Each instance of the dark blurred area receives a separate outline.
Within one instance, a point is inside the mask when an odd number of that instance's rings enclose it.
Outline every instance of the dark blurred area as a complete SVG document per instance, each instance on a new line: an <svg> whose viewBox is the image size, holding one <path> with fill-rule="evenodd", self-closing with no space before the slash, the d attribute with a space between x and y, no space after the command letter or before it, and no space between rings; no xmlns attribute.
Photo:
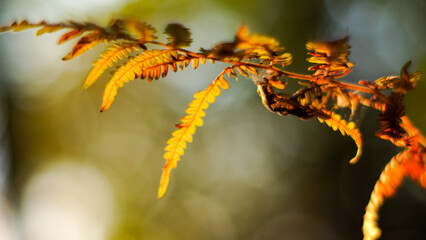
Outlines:
<svg viewBox="0 0 426 240"><path fill-rule="evenodd" d="M230 86L207 111L204 126L198 130L177 168L172 172L170 186L164 198L158 201L156 194L163 164L163 148L195 92L204 89L219 73L224 64L207 64L196 70L189 69L150 83L138 80L132 81L119 90L116 100L108 111L99 113L103 90L109 76L108 72L86 92L80 87L93 62L105 48L100 46L69 62L60 61L74 44L56 45L60 32L36 37L34 29L22 32L0 34L0 239L62 240L209 239L362 239L361 229L364 211L375 183L385 164L401 150L375 137L377 112L364 108L359 110L356 120L363 134L364 155L355 166L347 162L355 155L356 147L351 138L343 136L315 120L304 121L291 117L279 117L264 108L251 81L243 78L237 81L230 80ZM191 29L194 42L190 49L208 48L218 42L232 40L239 25L245 22L253 32L275 37L293 55L294 63L287 69L307 74L305 43L310 40L332 40L349 35L351 50L350 60L355 63L354 70L342 81L375 80L382 76L398 75L402 66L409 60L413 61L412 71L426 72L426 4L425 0L401 1L340 1L336 0L298 1L267 0L263 1L187 0L174 1L64 0L3 0L0 4L0 25L7 25L16 20L60 22L68 20L87 21L104 24L117 17L133 18L150 23L160 31L168 22L179 22ZM407 179L394 198L387 201L381 210L379 224L383 232L382 239L426 239L426 191ZM405 97L407 115L426 134L426 84L423 76L418 87Z"/></svg>

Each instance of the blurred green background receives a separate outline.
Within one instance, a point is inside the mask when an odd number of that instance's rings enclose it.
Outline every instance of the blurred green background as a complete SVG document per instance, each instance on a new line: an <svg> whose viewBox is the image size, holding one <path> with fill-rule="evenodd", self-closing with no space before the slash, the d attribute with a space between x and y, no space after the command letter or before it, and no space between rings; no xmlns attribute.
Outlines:
<svg viewBox="0 0 426 240"><path fill-rule="evenodd" d="M0 34L0 135L0 239L62 240L211 239L361 239L362 216L375 182L386 162L400 150L385 141L375 138L377 112L362 108L356 118L365 142L364 154L360 162L352 167L348 162L357 150L352 140L337 133L315 120L306 121L274 115L264 108L251 81L242 78L237 82L231 79L230 86L207 111L204 126L197 131L183 158L171 175L171 183L164 199L158 200L156 195L163 164L163 148L195 92L204 89L226 65L209 63L195 71L190 69L150 83L136 80L120 89L116 100L108 112L99 113L103 89L110 74L106 74L89 90L83 91L80 87L93 62L105 48L98 47L70 62L60 61L72 47L72 43L56 46L60 33L35 37L35 29L23 32ZM132 1L106 0L3 0L0 4L0 25L7 25L16 20L47 21L54 22L70 20L95 22L102 25L117 17L133 18L150 23L160 31L168 22L180 22L191 29L194 41L191 49L208 48L218 42L231 40L240 24L247 23L251 31L276 37L294 56L294 63L288 69L303 73L307 72L305 42L312 40L329 40L349 35L354 69L344 81L373 80L385 75L398 75L401 67L409 60L414 60L412 70L426 71L426 2L422 0L404 1L346 1L330 0L302 1L276 0L254 1L199 0L163 1L148 0ZM383 239L426 239L426 191L407 180L395 196L381 208L379 224L383 232ZM419 87L406 96L407 113L421 130L426 133L426 84L423 77Z"/></svg>

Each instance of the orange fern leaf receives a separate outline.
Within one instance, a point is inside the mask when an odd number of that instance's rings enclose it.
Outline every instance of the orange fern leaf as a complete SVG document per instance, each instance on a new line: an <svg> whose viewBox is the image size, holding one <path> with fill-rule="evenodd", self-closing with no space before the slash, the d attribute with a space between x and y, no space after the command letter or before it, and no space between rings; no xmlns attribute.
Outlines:
<svg viewBox="0 0 426 240"><path fill-rule="evenodd" d="M62 35L58 41L58 45L59 45L65 42L73 39L83 34L84 30L80 29L74 29Z"/></svg>
<svg viewBox="0 0 426 240"><path fill-rule="evenodd" d="M180 24L176 23L171 23L166 26L164 33L168 35L168 40L170 45L177 48L184 47L189 47L192 42L191 35L189 29Z"/></svg>
<svg viewBox="0 0 426 240"><path fill-rule="evenodd" d="M204 110L208 108L209 104L214 102L216 97L221 93L219 86L223 89L227 89L229 86L222 73L219 77L214 80L205 90L198 92L194 95L194 99L186 110L187 115L181 119L181 123L176 125L178 129L172 133L173 137L168 140L165 149L166 153L164 155L166 162L165 167L164 165L158 193L158 198L162 198L166 191L168 186L171 169L176 167L178 162L183 154L188 142L192 142L192 136L195 132L197 127L201 127L203 123L202 117L206 116Z"/></svg>
<svg viewBox="0 0 426 240"><path fill-rule="evenodd" d="M362 228L365 240L374 240L379 238L381 234L377 221L378 219L378 212L384 201L386 199L394 195L397 189L401 184L404 177L408 176L419 183L424 188L426 188L425 182L426 174L426 164L425 166L426 155L424 147L414 144L411 148L404 151L393 157L382 172L379 179L376 184L370 198L370 200L366 208L366 212L364 216L364 222Z"/></svg>
<svg viewBox="0 0 426 240"><path fill-rule="evenodd" d="M46 33L50 33L58 31L64 28L65 27L61 24L56 24L54 25L46 25L41 28L36 32L36 36L38 36L42 35Z"/></svg>
<svg viewBox="0 0 426 240"><path fill-rule="evenodd" d="M240 65L240 67L241 69L250 73L254 75L258 75L258 72L256 68L248 65Z"/></svg>
<svg viewBox="0 0 426 240"><path fill-rule="evenodd" d="M346 120L342 119L340 115L333 112L331 112L327 114L329 114L331 118L327 119L318 118L318 120L322 123L324 122L335 131L339 130L343 136L347 135L351 137L354 141L357 146L357 151L356 156L351 159L349 163L353 164L357 162L361 156L362 152L362 141L361 134L359 130L356 126L354 122L351 122L347 123Z"/></svg>
<svg viewBox="0 0 426 240"><path fill-rule="evenodd" d="M38 23L30 23L26 20L19 22L14 21L11 25L7 26L0 26L0 33L2 32L14 30L12 31L17 32L25 30L32 28L36 28L41 27L36 33L36 36L39 36L45 33L50 33L63 29L68 26L65 26L67 25L61 23L57 24L49 24L44 21L42 21Z"/></svg>
<svg viewBox="0 0 426 240"><path fill-rule="evenodd" d="M91 71L88 75L83 85L83 89L86 89L92 85L102 74L108 67L112 67L118 60L128 56L128 55L134 51L138 51L142 49L137 45L133 45L125 44L121 45L117 44L109 48L108 50L101 54L101 57L97 61L93 63L93 67Z"/></svg>
<svg viewBox="0 0 426 240"><path fill-rule="evenodd" d="M111 25L112 32L125 33L131 37L136 39L141 43L143 43L151 41L156 39L157 38L154 34L158 31L150 25L144 22L141 22L129 19L114 19Z"/></svg>
<svg viewBox="0 0 426 240"><path fill-rule="evenodd" d="M383 203L385 199L390 197L394 195L395 191L400 185L402 182L404 175L403 167L401 165L404 159L410 156L410 150L406 150L393 157L382 172L379 179L376 184L370 198L370 200L366 208L366 212L364 216L364 220L362 229L364 236L364 240L374 240L379 238L381 234L381 230L379 228L377 223L378 217L378 212Z"/></svg>
<svg viewBox="0 0 426 240"><path fill-rule="evenodd" d="M283 48L279 46L279 42L275 39L271 37L255 34L250 34L247 26L243 25L239 29L236 36L237 40L237 49L247 49L251 48L256 49L260 54L258 55L263 56L270 56L270 53L267 51L276 52L283 49Z"/></svg>
<svg viewBox="0 0 426 240"><path fill-rule="evenodd" d="M100 43L104 42L107 40L102 36L102 32L96 31L93 32L88 34L80 39L75 45L71 51L71 52L66 55L62 60L66 61L74 58L82 54L88 50L94 47Z"/></svg>
<svg viewBox="0 0 426 240"><path fill-rule="evenodd" d="M307 59L308 62L315 63L316 65L309 67L308 70L312 71L316 71L313 75L324 75L326 76L330 74L336 77L339 75L343 76L342 73L350 71L354 64L348 61L348 58L350 46L348 44L348 37L333 41L325 42L308 42L306 45L306 49L308 50L308 54L312 56Z"/></svg>
<svg viewBox="0 0 426 240"><path fill-rule="evenodd" d="M168 71L168 67L169 67L175 72L177 71L178 65L180 70L183 70L183 63L182 61L170 60L172 61L157 64L152 66L150 66L142 70L141 74L138 76L142 79L147 79L148 82L152 81L152 79L156 79L157 81L160 77L164 77L167 75Z"/></svg>
<svg viewBox="0 0 426 240"><path fill-rule="evenodd" d="M17 32L28 29L33 28L39 27L44 25L45 24L43 21L37 24L33 24L28 22L27 20L24 20L20 22L14 21L11 25L7 26L1 26L0 28L0 32L12 31Z"/></svg>
<svg viewBox="0 0 426 240"><path fill-rule="evenodd" d="M118 69L114 74L111 79L107 85L104 93L102 106L100 111L102 112L109 108L114 100L117 93L119 87L122 87L125 83L135 79L139 75L141 75L144 70L155 65L159 63L170 62L176 53L177 52L171 49L159 50L155 49L151 51L145 51L129 61Z"/></svg>

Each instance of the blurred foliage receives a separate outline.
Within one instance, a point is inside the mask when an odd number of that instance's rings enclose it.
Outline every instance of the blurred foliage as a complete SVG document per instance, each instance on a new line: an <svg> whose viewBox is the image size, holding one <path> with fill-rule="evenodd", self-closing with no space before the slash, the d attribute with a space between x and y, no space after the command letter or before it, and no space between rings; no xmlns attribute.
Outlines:
<svg viewBox="0 0 426 240"><path fill-rule="evenodd" d="M11 168L1 171L8 174L7 197L15 209L15 217L23 222L16 230L25 234L38 234L56 227L58 234L45 239L59 239L62 227L51 222L58 218L40 218L38 231L31 232L30 213L40 209L39 216L62 212L62 208L40 208L43 194L61 200L58 188L66 192L69 186L81 187L82 193L75 192L74 198L85 194L99 202L112 201L115 206L111 217L85 208L76 208L98 217L110 218L111 222L93 221L99 225L96 231L104 231L105 236L82 239L360 239L363 212L371 191L384 165L398 150L375 136L377 112L361 110L357 120L365 139L364 155L358 164L351 166L346 162L356 151L351 140L331 131L316 121L302 121L290 117L284 118L271 114L263 107L255 89L249 81L230 82L230 88L209 111L209 118L195 136L196 140L187 150L186 159L174 176L167 198L157 201L156 192L163 162L163 145L190 100L191 93L206 87L217 74L220 67L208 65L199 70L176 74L157 82L133 81L131 87L124 87L113 108L102 114L97 111L103 88L103 83L96 83L93 89L82 91L80 87L89 69L90 64L103 49L98 48L90 55L82 56L70 63L62 63L60 59L71 45L54 47L58 39L53 35L35 39L34 32L9 34L0 36L0 73L8 122L4 138L9 139L10 157L1 160L10 162ZM426 72L424 1L339 1L335 0L313 1L192 1L150 1L130 1L114 8L103 9L92 7L86 16L69 8L52 8L46 5L44 11L35 11L40 20L44 15L63 20L61 16L98 19L104 23L113 17L125 17L145 20L160 28L170 22L180 22L192 29L192 38L202 47L209 48L213 43L231 39L241 22L247 24L253 31L276 37L295 57L291 70L302 72L307 68L304 44L309 40L330 39L348 35L352 51L348 58L355 63L355 70L345 79L353 82L363 79L374 80L385 74L398 75L401 66L408 60L413 60L412 70ZM426 217L425 192L408 182L397 196L383 207L379 223L386 239L425 239L424 224ZM424 108L426 86L423 76L418 86L405 100L407 113L418 127L426 133L426 115ZM94 177L42 178L58 166L68 166L71 161L71 176L87 168ZM17 19L26 18L18 14L25 11L26 1L0 1L2 15L13 5ZM107 189L112 188L112 194L99 195L90 189ZM32 191L34 184L58 182L58 187L47 184ZM2 18L3 24L17 20ZM77 224L74 232L85 230ZM89 204L84 199L74 204Z"/></svg>

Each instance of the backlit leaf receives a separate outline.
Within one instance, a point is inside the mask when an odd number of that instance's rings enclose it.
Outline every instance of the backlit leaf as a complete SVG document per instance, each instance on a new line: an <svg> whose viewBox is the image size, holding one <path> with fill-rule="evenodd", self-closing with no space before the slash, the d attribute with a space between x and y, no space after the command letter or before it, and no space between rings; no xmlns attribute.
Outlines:
<svg viewBox="0 0 426 240"><path fill-rule="evenodd" d="M62 24L57 24L59 25L48 25L44 26L41 28L36 32L36 36L39 36L46 33L50 33L55 32L59 30L63 29L63 28Z"/></svg>
<svg viewBox="0 0 426 240"><path fill-rule="evenodd" d="M79 29L74 29L62 35L58 42L58 44L61 44L65 42L75 38L81 35L84 31L85 30Z"/></svg>
<svg viewBox="0 0 426 240"><path fill-rule="evenodd" d="M176 64L176 61L172 59L173 51L175 50L169 49L163 50L145 51L129 61L118 69L114 74L111 79L107 85L104 93L102 106L100 111L102 112L109 108L114 100L117 93L118 88L123 86L125 83L135 79L137 76L142 75L142 78L147 76L153 78L158 75L153 73L154 68L164 64L172 68L172 64ZM163 68L163 71L167 71L166 69Z"/></svg>
<svg viewBox="0 0 426 240"><path fill-rule="evenodd" d="M97 61L93 63L93 67L91 71L88 75L83 85L83 89L86 89L94 83L102 74L108 67L112 67L114 63L121 59L128 56L132 52L142 50L136 45L128 45L124 44L122 45L115 45L109 48L108 50L101 54L101 57Z"/></svg>
<svg viewBox="0 0 426 240"><path fill-rule="evenodd" d="M188 47L192 44L191 34L189 30L189 29L180 24L176 23L171 23L166 26L164 33L169 36L167 39L170 45L177 48Z"/></svg>
<svg viewBox="0 0 426 240"><path fill-rule="evenodd" d="M262 49L265 51L277 52L283 49L280 47L279 42L275 39L271 37L262 35L254 34L250 34L247 26L243 24L239 29L236 36L237 40L237 44L236 48L239 49L243 49L241 50L252 48L261 50Z"/></svg>
<svg viewBox="0 0 426 240"><path fill-rule="evenodd" d="M408 149L392 158L390 162L386 166L382 172L379 179L376 184L371 195L370 200L366 208L362 230L364 235L364 239L374 240L379 238L381 234L381 231L378 226L378 212L383 203L385 199L391 197L395 192L402 182L403 176L404 176L402 167L401 166L402 158L405 158L407 154L410 154Z"/></svg>
<svg viewBox="0 0 426 240"><path fill-rule="evenodd" d="M162 198L166 191L169 181L171 170L172 168L176 168L178 162L183 154L188 142L192 142L192 135L195 133L196 127L201 127L203 123L202 117L205 117L205 109L209 108L209 103L213 103L215 99L221 92L219 86L226 90L229 86L227 82L223 77L224 72L218 77L204 90L194 94L194 100L189 104L189 108L186 111L187 115L181 119L181 123L176 125L178 129L172 133L172 138L169 139L165 148L166 153L164 155L166 162L165 167L164 165L158 193L158 198Z"/></svg>
<svg viewBox="0 0 426 240"><path fill-rule="evenodd" d="M322 75L326 76L331 75L337 77L347 71L350 71L350 69L354 64L348 61L349 50L350 48L348 44L348 37L333 41L323 42L317 41L307 42L306 47L310 56L306 61L317 64L311 67L307 70L316 71L314 75Z"/></svg>
<svg viewBox="0 0 426 240"><path fill-rule="evenodd" d="M322 123L324 122L335 131L339 130L343 136L346 135L350 136L354 141L356 144L358 149L357 150L356 156L351 159L349 162L353 164L357 162L361 156L362 152L363 145L362 142L361 134L359 130L356 126L354 122L349 122L349 124L346 120L342 119L340 115L333 112L329 112L330 118L326 119L320 118L317 119Z"/></svg>
<svg viewBox="0 0 426 240"><path fill-rule="evenodd" d="M65 56L62 60L66 61L74 58L82 54L86 51L94 47L100 43L107 41L103 37L102 33L97 31L88 34L80 39L75 45L70 53Z"/></svg>
<svg viewBox="0 0 426 240"><path fill-rule="evenodd" d="M117 30L118 27L119 31L121 31L121 30L133 38L138 40L141 43L143 43L155 40L157 38L154 34L158 31L155 28L148 24L144 22L141 22L129 19L124 20L122 19L116 19L113 23L113 29Z"/></svg>
<svg viewBox="0 0 426 240"><path fill-rule="evenodd" d="M375 185L365 212L362 230L364 235L364 239L375 240L379 238L381 234L381 230L378 226L378 216L380 208L385 200L395 195L396 191L401 184L403 179L405 176L409 177L420 184L424 188L426 189L426 178L426 171L425 165L426 155L424 147L418 146L414 146L405 150L392 158L381 173L379 179Z"/></svg>
<svg viewBox="0 0 426 240"><path fill-rule="evenodd" d="M0 28L0 32L3 32L12 30L15 32L17 32L31 28L38 27L41 25L37 24L28 24L30 23L26 20L22 20L24 21L18 22L17 21L13 22L10 26L3 26Z"/></svg>

